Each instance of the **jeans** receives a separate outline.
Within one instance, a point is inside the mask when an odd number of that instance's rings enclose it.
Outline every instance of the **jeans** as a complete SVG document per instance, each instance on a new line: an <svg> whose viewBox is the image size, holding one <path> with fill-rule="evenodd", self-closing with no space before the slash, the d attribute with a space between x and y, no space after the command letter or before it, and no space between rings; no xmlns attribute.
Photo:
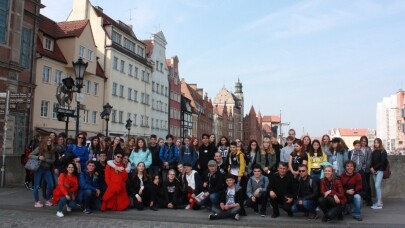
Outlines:
<svg viewBox="0 0 405 228"><path fill-rule="evenodd" d="M381 187L383 176L383 171L377 171L377 172L373 174L373 178L375 183L375 187L376 195L378 201L382 201L382 194Z"/></svg>
<svg viewBox="0 0 405 228"><path fill-rule="evenodd" d="M338 204L336 203L334 198L330 197L326 197L321 196L318 200L319 206L323 212L325 217L329 219L333 219L337 217L343 217L342 214L342 208L341 204Z"/></svg>
<svg viewBox="0 0 405 228"><path fill-rule="evenodd" d="M292 208L292 203L287 203L287 198L286 200L285 196L279 196L275 198L270 198L270 202L272 207L273 207L273 214L276 215L280 215L279 208L280 205L282 209L288 213L288 215L292 215L291 206Z"/></svg>
<svg viewBox="0 0 405 228"><path fill-rule="evenodd" d="M34 172L34 192L33 190L34 198L35 202L39 201L39 194L38 190L42 179L47 183L47 188L46 193L44 199L46 200L50 200L53 189L53 179L52 174L49 168L40 167L37 171Z"/></svg>
<svg viewBox="0 0 405 228"><path fill-rule="evenodd" d="M247 206L249 207L253 207L251 208L255 209L253 210L258 212L258 204L261 204L261 207L260 212L265 214L268 200L268 193L266 192L261 192L259 196L260 197L257 197L255 202L253 202L251 198L248 198L247 201Z"/></svg>
<svg viewBox="0 0 405 228"><path fill-rule="evenodd" d="M352 202L347 202L350 207L350 203L353 203L354 207L352 214L352 215L357 217L360 216L361 216L362 197L358 194L354 194Z"/></svg>
<svg viewBox="0 0 405 228"><path fill-rule="evenodd" d="M302 200L303 202L303 204L301 205L298 204L298 202L294 203L291 210L295 213L296 212L302 211L304 212L308 212L312 214L317 214L316 211L316 202L313 200Z"/></svg>
<svg viewBox="0 0 405 228"><path fill-rule="evenodd" d="M321 171L319 174L315 174L315 172L311 172L311 173L310 175L312 179L318 181L319 182L321 175Z"/></svg>
<svg viewBox="0 0 405 228"><path fill-rule="evenodd" d="M62 197L61 197L58 203L57 208L58 206L58 211L61 212L63 211L63 207L66 205L67 205L71 208L73 209L77 207L77 205L75 201L73 200L67 200L65 196L64 196Z"/></svg>
<svg viewBox="0 0 405 228"><path fill-rule="evenodd" d="M197 202L197 205L201 206L204 205L208 205L206 204L213 206L218 206L219 204L219 193L211 193L209 196L199 202Z"/></svg>
<svg viewBox="0 0 405 228"><path fill-rule="evenodd" d="M239 206L233 208L226 211L224 211L220 208L215 206L215 207L212 208L212 211L217 214L216 219L234 218L235 215L240 213L241 211L241 207Z"/></svg>
<svg viewBox="0 0 405 228"><path fill-rule="evenodd" d="M96 192L91 190L85 190L83 193L83 203L84 209L89 210L94 209L98 210L99 209L101 205L100 204L101 201L99 199L96 195Z"/></svg>

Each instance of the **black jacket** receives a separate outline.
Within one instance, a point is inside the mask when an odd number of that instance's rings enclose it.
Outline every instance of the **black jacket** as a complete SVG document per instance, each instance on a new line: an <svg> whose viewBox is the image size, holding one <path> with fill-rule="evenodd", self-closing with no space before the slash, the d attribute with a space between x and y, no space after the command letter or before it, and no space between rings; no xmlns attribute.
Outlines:
<svg viewBox="0 0 405 228"><path fill-rule="evenodd" d="M127 182L126 189L127 187L127 192L129 196L134 196L139 193L141 186L141 182L138 176L133 173L129 175ZM148 184L149 184L149 180L146 179L144 175L143 177L143 181L144 187L145 189Z"/></svg>
<svg viewBox="0 0 405 228"><path fill-rule="evenodd" d="M239 186L235 185L235 203L238 203L242 208L243 206L244 194L243 189ZM226 200L228 189L228 187L226 187L225 190L220 193L220 203L222 203L226 205Z"/></svg>
<svg viewBox="0 0 405 228"><path fill-rule="evenodd" d="M152 161L151 166L159 166L159 168L162 164L159 156L160 148L157 144L155 147L153 147L149 144L148 148L151 153L152 157Z"/></svg>
<svg viewBox="0 0 405 228"><path fill-rule="evenodd" d="M191 187L188 186L187 175L188 174L184 174L183 179L184 186L186 187L185 191L189 193L194 193L196 195L200 193L201 191L201 180L199 175L198 172L195 172L194 174L195 188L193 192L191 188Z"/></svg>
<svg viewBox="0 0 405 228"><path fill-rule="evenodd" d="M293 176L291 172L287 172L285 176L281 178L278 172L271 176L269 185L268 186L268 192L273 191L276 193L277 197L286 197L295 198L295 197L297 193L297 188L296 181Z"/></svg>
<svg viewBox="0 0 405 228"><path fill-rule="evenodd" d="M176 202L180 197L180 184L178 180L176 179L173 180L175 181L171 182L167 181L163 183L163 195L165 199L165 202L175 204Z"/></svg>
<svg viewBox="0 0 405 228"><path fill-rule="evenodd" d="M297 178L297 199L300 200L317 200L317 199L319 196L319 185L317 181L311 178L311 176L308 176L305 181L301 177Z"/></svg>
<svg viewBox="0 0 405 228"><path fill-rule="evenodd" d="M217 151L217 149L214 145L210 144L207 146L206 146L203 144L202 144L199 149L199 158L198 163L200 166L200 170L204 171L208 169L208 162L211 160L213 160L215 152Z"/></svg>
<svg viewBox="0 0 405 228"><path fill-rule="evenodd" d="M375 150L372 152L371 163L371 167L374 168L375 171L385 171L387 166L388 161L387 158L387 153L384 149L383 151L379 150Z"/></svg>
<svg viewBox="0 0 405 228"><path fill-rule="evenodd" d="M211 195L211 193L215 193L223 191L225 186L225 182L224 175L218 170L213 174L210 175L210 174L207 169L207 171L205 171L202 177L202 183L207 182L208 182L208 185L204 190L209 192Z"/></svg>
<svg viewBox="0 0 405 228"><path fill-rule="evenodd" d="M281 146L278 142L277 144L272 144L272 148L275 150L276 154L276 163L277 165L280 161L280 153L282 148L282 144Z"/></svg>

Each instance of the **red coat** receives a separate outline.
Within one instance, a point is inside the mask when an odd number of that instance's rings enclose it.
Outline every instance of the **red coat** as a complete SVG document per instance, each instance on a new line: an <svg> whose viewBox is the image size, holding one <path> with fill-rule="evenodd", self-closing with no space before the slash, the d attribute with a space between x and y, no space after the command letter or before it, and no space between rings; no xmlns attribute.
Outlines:
<svg viewBox="0 0 405 228"><path fill-rule="evenodd" d="M78 182L78 178L74 175L70 176L64 173L61 173L58 179L58 184L56 188L54 189L53 194L53 204L57 204L60 198L71 193L73 193L75 197L77 196L78 186L79 188Z"/></svg>
<svg viewBox="0 0 405 228"><path fill-rule="evenodd" d="M106 193L104 193L102 206L101 210L104 211L108 209L115 211L121 211L126 209L130 204L129 196L126 191L126 182L128 178L128 175L124 169L122 172L116 172L113 168L106 164L105 173L105 181L107 185ZM121 167L124 165L122 164L115 164L116 166Z"/></svg>
<svg viewBox="0 0 405 228"><path fill-rule="evenodd" d="M334 197L336 194L337 196L341 202L342 205L345 205L347 200L346 199L344 190L342 184L340 180L336 178L333 179L333 182L329 182L326 178L322 178L320 181L320 191L321 197L323 197L325 192L331 190L331 193L327 196L330 197Z"/></svg>

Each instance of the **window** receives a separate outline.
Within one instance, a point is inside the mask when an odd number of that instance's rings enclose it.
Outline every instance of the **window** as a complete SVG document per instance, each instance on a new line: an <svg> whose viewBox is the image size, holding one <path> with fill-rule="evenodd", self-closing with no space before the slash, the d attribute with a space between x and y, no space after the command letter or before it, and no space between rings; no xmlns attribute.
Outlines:
<svg viewBox="0 0 405 228"><path fill-rule="evenodd" d="M9 6L9 1L7 0L1 0L0 3L0 43L6 43L7 37L8 20Z"/></svg>
<svg viewBox="0 0 405 228"><path fill-rule="evenodd" d="M117 83L113 83L112 90L112 94L113 96L117 96Z"/></svg>
<svg viewBox="0 0 405 228"><path fill-rule="evenodd" d="M139 125L144 126L144 117L145 116L141 115L141 124Z"/></svg>
<svg viewBox="0 0 405 228"><path fill-rule="evenodd" d="M124 47L129 50L133 52L135 52L135 44L128 39L126 38L124 38Z"/></svg>
<svg viewBox="0 0 405 228"><path fill-rule="evenodd" d="M142 91L141 96L141 103L145 103L145 95Z"/></svg>
<svg viewBox="0 0 405 228"><path fill-rule="evenodd" d="M58 70L55 69L55 80L54 80L57 85L61 83L62 81L62 71Z"/></svg>
<svg viewBox="0 0 405 228"><path fill-rule="evenodd" d="M161 93L163 96L164 90L164 85L161 85Z"/></svg>
<svg viewBox="0 0 405 228"><path fill-rule="evenodd" d="M144 48L140 46L137 46L137 53L135 54L139 54L138 55L143 57L144 55Z"/></svg>
<svg viewBox="0 0 405 228"><path fill-rule="evenodd" d="M127 115L127 119L131 119L132 114L128 112Z"/></svg>
<svg viewBox="0 0 405 228"><path fill-rule="evenodd" d="M133 118L133 123L136 127L137 125L137 114L133 114L134 120Z"/></svg>
<svg viewBox="0 0 405 228"><path fill-rule="evenodd" d="M135 78L138 78L138 69L139 68L135 67L134 74Z"/></svg>
<svg viewBox="0 0 405 228"><path fill-rule="evenodd" d="M84 58L85 56L84 57L85 49L83 46L80 46L79 49L79 57Z"/></svg>
<svg viewBox="0 0 405 228"><path fill-rule="evenodd" d="M97 111L92 111L92 122L90 123L94 124L97 124Z"/></svg>
<svg viewBox="0 0 405 228"><path fill-rule="evenodd" d="M118 33L115 31L113 31L112 34L112 41L116 43L121 45L121 38L122 36Z"/></svg>
<svg viewBox="0 0 405 228"><path fill-rule="evenodd" d="M98 86L99 84L95 82L94 81L93 94L94 96L98 96Z"/></svg>
<svg viewBox="0 0 405 228"><path fill-rule="evenodd" d="M167 97L168 96L167 91L168 93L168 87L165 87L165 96Z"/></svg>
<svg viewBox="0 0 405 228"><path fill-rule="evenodd" d="M84 110L83 117L83 121L84 123L88 123L89 121L89 110Z"/></svg>
<svg viewBox="0 0 405 228"><path fill-rule="evenodd" d="M122 85L120 85L120 89L119 94L120 92L119 96L121 97L124 97L124 86Z"/></svg>
<svg viewBox="0 0 405 228"><path fill-rule="evenodd" d="M91 82L89 80L85 80L84 82L84 86L85 92L86 94L90 94L91 88Z"/></svg>
<svg viewBox="0 0 405 228"><path fill-rule="evenodd" d="M26 28L24 28L22 29L21 46L20 59L20 63L23 68L29 68L30 53L31 39L31 30ZM0 16L1 14L1 8L0 10ZM1 29L1 24L0 26L0 31ZM0 19L1 21L1 17Z"/></svg>
<svg viewBox="0 0 405 228"><path fill-rule="evenodd" d="M128 74L129 76L133 76L133 66L134 65L130 64L128 66Z"/></svg>
<svg viewBox="0 0 405 228"><path fill-rule="evenodd" d="M157 83L156 86L156 91L159 95L159 85L161 84Z"/></svg>
<svg viewBox="0 0 405 228"><path fill-rule="evenodd" d="M57 119L57 110L59 106L59 104L57 103L53 103L52 117L53 119Z"/></svg>
<svg viewBox="0 0 405 228"><path fill-rule="evenodd" d="M118 58L114 56L113 59L113 69L118 70Z"/></svg>
<svg viewBox="0 0 405 228"><path fill-rule="evenodd" d="M156 61L156 71L160 70L159 69L159 61Z"/></svg>
<svg viewBox="0 0 405 228"><path fill-rule="evenodd" d="M121 60L120 71L121 73L125 73L125 69L124 71L125 65L125 61L123 60Z"/></svg>
<svg viewBox="0 0 405 228"><path fill-rule="evenodd" d="M53 51L54 49L54 45L53 41L54 42L51 38L45 37L44 38L44 48L50 51Z"/></svg>
<svg viewBox="0 0 405 228"><path fill-rule="evenodd" d="M43 66L43 70L42 81L45 83L49 83L50 81L51 68L47 66Z"/></svg>
<svg viewBox="0 0 405 228"><path fill-rule="evenodd" d="M132 100L132 89L130 88L128 88L128 100Z"/></svg>
<svg viewBox="0 0 405 228"><path fill-rule="evenodd" d="M148 104L149 106L149 95L147 94L145 94L145 104Z"/></svg>
<svg viewBox="0 0 405 228"><path fill-rule="evenodd" d="M114 123L118 122L116 121L117 119L116 118L117 110L112 110L111 115L111 121Z"/></svg>
<svg viewBox="0 0 405 228"><path fill-rule="evenodd" d="M155 119L151 118L151 128L154 129L154 120Z"/></svg>
<svg viewBox="0 0 405 228"><path fill-rule="evenodd" d="M138 91L134 90L134 101L137 102L138 102L137 95L138 95Z"/></svg>
<svg viewBox="0 0 405 228"><path fill-rule="evenodd" d="M123 111L119 111L119 123L123 123Z"/></svg>
<svg viewBox="0 0 405 228"><path fill-rule="evenodd" d="M87 52L87 60L92 61L93 59L93 51L89 50Z"/></svg>
<svg viewBox="0 0 405 228"><path fill-rule="evenodd" d="M148 72L147 71L145 81L149 83L150 77L150 73Z"/></svg>
<svg viewBox="0 0 405 228"><path fill-rule="evenodd" d="M152 100L152 110L156 109L155 108L155 103L153 98Z"/></svg>
<svg viewBox="0 0 405 228"><path fill-rule="evenodd" d="M48 117L48 111L49 105L49 101L42 100L41 103L41 109L40 113L41 111L40 116L43 117Z"/></svg>
<svg viewBox="0 0 405 228"><path fill-rule="evenodd" d="M149 126L149 117L147 116L145 116L145 126Z"/></svg>
<svg viewBox="0 0 405 228"><path fill-rule="evenodd" d="M152 92L155 92L155 82L152 81Z"/></svg>
<svg viewBox="0 0 405 228"><path fill-rule="evenodd" d="M163 72L163 63L160 63L160 71Z"/></svg>

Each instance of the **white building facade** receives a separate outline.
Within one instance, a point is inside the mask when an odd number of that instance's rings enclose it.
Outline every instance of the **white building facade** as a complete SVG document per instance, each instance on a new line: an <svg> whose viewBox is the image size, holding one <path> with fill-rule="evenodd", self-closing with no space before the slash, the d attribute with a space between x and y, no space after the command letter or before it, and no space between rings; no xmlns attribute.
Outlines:
<svg viewBox="0 0 405 228"><path fill-rule="evenodd" d="M382 102L377 103L376 120L376 134L378 138L381 138L384 146L388 151L392 151L396 149L396 137L398 133L396 116L397 96L396 94L383 98Z"/></svg>

